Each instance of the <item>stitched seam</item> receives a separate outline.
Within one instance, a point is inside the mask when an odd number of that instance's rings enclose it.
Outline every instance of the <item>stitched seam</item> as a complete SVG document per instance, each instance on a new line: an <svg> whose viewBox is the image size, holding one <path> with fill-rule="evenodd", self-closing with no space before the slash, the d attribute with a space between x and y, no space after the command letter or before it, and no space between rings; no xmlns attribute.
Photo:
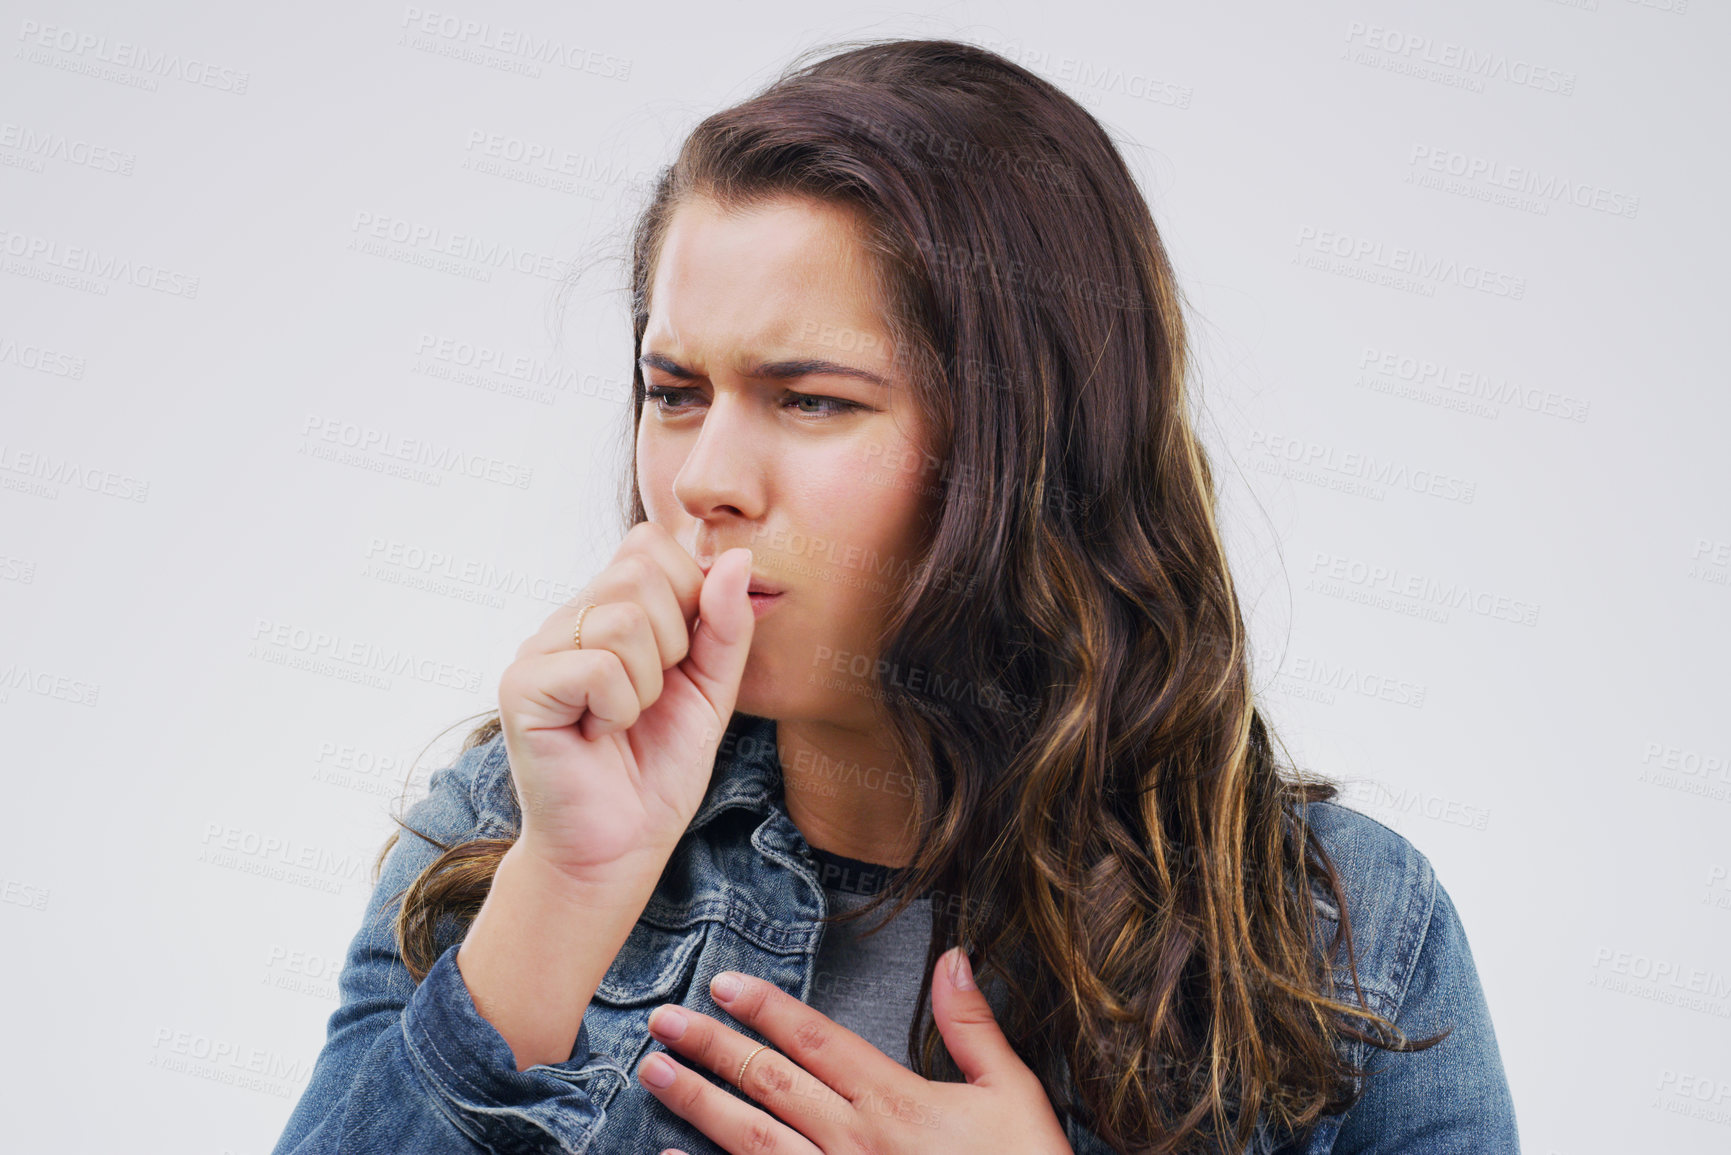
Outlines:
<svg viewBox="0 0 1731 1155"><path fill-rule="evenodd" d="M468 1122L448 1109L441 1090L428 1078L418 1062L411 1061L410 1067L417 1082L430 1092L427 1096L436 1111L450 1122L457 1131L490 1151L496 1150L478 1130L472 1129ZM346 1127L340 1132L345 1146L347 1138L359 1132L357 1127ZM406 1032L402 1032L406 1047L413 1057L413 1047L409 1043ZM347 1122L351 1112L345 1109L343 1121Z"/></svg>
<svg viewBox="0 0 1731 1155"><path fill-rule="evenodd" d="M663 998L683 981L688 981L694 971L696 959L709 937L709 924L704 924L701 933L688 936L685 941L674 948L675 957L666 964L665 974L659 975L650 983L636 986L623 982L610 982L605 974L595 993L616 1004L629 1005Z"/></svg>
<svg viewBox="0 0 1731 1155"><path fill-rule="evenodd" d="M471 807L478 816L487 817L497 816L498 812L488 805L493 795L500 753L504 749L502 732L478 750L470 754L481 758L481 763L470 783L470 797Z"/></svg>
<svg viewBox="0 0 1731 1155"><path fill-rule="evenodd" d="M1393 977L1395 984L1395 1016L1403 1009L1410 987L1417 959L1428 936L1435 909L1436 875L1421 854L1418 860L1418 872L1422 878L1428 876L1428 886L1422 883L1411 888L1407 912L1409 916L1422 907L1422 916L1403 918L1399 969Z"/></svg>
<svg viewBox="0 0 1731 1155"><path fill-rule="evenodd" d="M452 1082L466 1089L472 1089L476 1098L485 1105L491 1107L504 1107L503 1103L495 1099L482 1088L469 1083L450 1063L439 1049L437 1041L430 1032L417 1031L423 1038L426 1047L450 1073ZM417 1046L409 1030L405 1029L404 1034L406 1044L412 1056L427 1076L443 1094L449 1094L448 1089L438 1085L437 1081L430 1079L433 1073L421 1054L421 1047Z"/></svg>
<svg viewBox="0 0 1731 1155"><path fill-rule="evenodd" d="M495 1113L488 1116L486 1120L492 1127L480 1127L478 1120L476 1125L483 1135L496 1127L517 1144L524 1142L525 1134L536 1135L547 1133L545 1129L531 1122L520 1108L514 1107L492 1098L482 1089L476 1088L477 1096L489 1110ZM467 1085L467 1081L453 1068L438 1049L436 1043L429 1037L428 1046L452 1075L454 1081ZM496 1148L483 1137L480 1141L492 1151Z"/></svg>
<svg viewBox="0 0 1731 1155"><path fill-rule="evenodd" d="M452 1076L452 1081L466 1088L473 1088L476 1097L488 1110L509 1113L509 1118L495 1114L487 1120L521 1143L520 1129L530 1129L534 1135L549 1134L563 1146L563 1139L532 1121L520 1109L502 1102L468 1081L454 1068L438 1048L437 1041L430 1033L423 1032L427 1047ZM417 1061L418 1074L443 1094L448 1094L435 1080L424 1059L419 1059L419 1050L408 1038L405 1031L405 1041ZM575 1151L586 1151L594 1136L592 1128L579 1126L579 1144ZM471 1125L476 1125L481 1135L476 1139L491 1150L497 1149L483 1137L489 1128L479 1128L478 1121L465 1117ZM447 1110L446 1115L467 1135L470 1131ZM624 1073L615 1068L613 1072L623 1081ZM582 1072L573 1072L572 1077L581 1077ZM563 1074L554 1072L563 1079Z"/></svg>

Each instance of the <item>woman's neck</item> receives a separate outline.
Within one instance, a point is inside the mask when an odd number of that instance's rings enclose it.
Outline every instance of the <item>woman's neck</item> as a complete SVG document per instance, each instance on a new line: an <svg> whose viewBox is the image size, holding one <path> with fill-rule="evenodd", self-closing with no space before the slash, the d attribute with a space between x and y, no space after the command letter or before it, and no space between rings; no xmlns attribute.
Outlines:
<svg viewBox="0 0 1731 1155"><path fill-rule="evenodd" d="M912 861L915 841L910 825L914 808L915 787L911 774L885 746L863 731L804 721L777 722L776 737L788 814L809 845L863 861L901 867Z"/></svg>

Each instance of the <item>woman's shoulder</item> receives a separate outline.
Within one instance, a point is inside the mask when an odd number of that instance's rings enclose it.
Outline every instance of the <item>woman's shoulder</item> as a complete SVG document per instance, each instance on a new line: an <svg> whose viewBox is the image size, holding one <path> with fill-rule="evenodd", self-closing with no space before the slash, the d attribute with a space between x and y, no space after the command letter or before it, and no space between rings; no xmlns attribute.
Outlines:
<svg viewBox="0 0 1731 1155"><path fill-rule="evenodd" d="M1346 901L1359 981L1375 1011L1392 1017L1399 1009L1432 921L1440 889L1431 861L1407 837L1369 816L1335 801L1313 801L1303 805L1303 816L1335 867ZM1313 891L1325 934L1331 936L1340 916L1332 899L1313 879ZM1336 982L1350 989L1351 977L1343 947L1336 958Z"/></svg>
<svg viewBox="0 0 1731 1155"><path fill-rule="evenodd" d="M432 805L450 822L466 828L440 831L445 835L465 835L475 837L496 837L519 830L521 815L502 733L494 733L490 738L460 751L449 764L434 772L428 780L428 796L424 805Z"/></svg>
<svg viewBox="0 0 1731 1155"><path fill-rule="evenodd" d="M1422 888L1434 887L1434 872L1427 856L1404 835L1372 817L1334 800L1306 802L1302 808L1303 819L1316 834L1343 877L1358 880L1373 880L1384 884L1397 880L1409 882Z"/></svg>
<svg viewBox="0 0 1731 1155"><path fill-rule="evenodd" d="M1519 1144L1514 1109L1487 1001L1460 912L1426 856L1402 834L1338 802L1309 803L1308 820L1336 864L1347 903L1361 986L1371 1009L1397 1025L1410 1041L1443 1035L1438 1046L1414 1052L1394 1052L1353 1040L1348 1055L1372 1074L1367 1095L1348 1111L1335 1140L1337 1150L1365 1150L1518 1152ZM1333 967L1337 998L1355 1003L1342 945ZM1331 935L1334 919L1321 922Z"/></svg>

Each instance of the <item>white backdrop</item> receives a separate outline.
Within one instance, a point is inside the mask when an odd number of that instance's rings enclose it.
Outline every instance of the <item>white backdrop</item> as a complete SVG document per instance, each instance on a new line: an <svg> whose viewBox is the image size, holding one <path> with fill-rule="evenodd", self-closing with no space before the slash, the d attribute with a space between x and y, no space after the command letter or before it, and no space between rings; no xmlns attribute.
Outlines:
<svg viewBox="0 0 1731 1155"><path fill-rule="evenodd" d="M0 856L6 1150L264 1155L307 1081L398 792L428 740L489 707L515 646L610 556L630 386L623 238L644 182L698 118L753 91L801 47L849 36L955 36L1013 55L1084 102L1123 143L1190 296L1208 424L1266 704L1293 753L1427 853L1464 915L1530 1152L1546 1155L1731 1149L1731 732L1726 721L1731 559L1727 376L1708 336L1726 334L1726 5L1700 0L1234 3L1098 3L933 4L938 16L863 5L812 23L807 4L570 5L550 3L3 3L0 113L0 704L8 821ZM524 59L507 32L562 42L579 68ZM412 790L451 758L462 725L421 757ZM572 265L590 270L562 301L558 278Z"/></svg>

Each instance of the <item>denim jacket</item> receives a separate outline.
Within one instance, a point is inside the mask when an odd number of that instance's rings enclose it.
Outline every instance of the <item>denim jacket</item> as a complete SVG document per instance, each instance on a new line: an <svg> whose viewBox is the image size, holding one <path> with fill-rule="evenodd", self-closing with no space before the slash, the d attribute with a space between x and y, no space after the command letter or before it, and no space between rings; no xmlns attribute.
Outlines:
<svg viewBox="0 0 1731 1155"><path fill-rule="evenodd" d="M828 903L807 845L783 806L774 721L735 712L707 791L641 916L596 991L567 1061L518 1070L507 1042L478 1012L457 966L455 938L417 986L400 958L390 925L402 890L440 851L406 831L389 853L339 976L339 999L310 1079L272 1155L432 1155L475 1152L652 1155L673 1146L695 1155L720 1155L722 1149L640 1087L634 1070L655 1043L645 1025L652 1008L667 1001L691 1007L767 1043L711 1001L709 979L728 968L766 979L805 1001ZM1453 1034L1427 1051L1394 1053L1347 1041L1351 1059L1372 1071L1365 1096L1342 1116L1327 1117L1305 1137L1257 1140L1250 1150L1295 1155L1378 1153L1499 1155L1518 1152L1517 1126L1493 1028L1462 923L1427 860L1401 834L1335 803L1311 803L1307 812L1341 874L1351 910L1361 986L1371 1007L1417 1039L1453 1024ZM502 736L496 736L430 776L428 794L404 815L410 824L446 839L517 836L521 818ZM1081 1118L1062 1120L1075 1155L1108 1155L1111 1151ZM1336 965L1336 991L1353 999L1343 951ZM1331 933L1339 911L1318 895L1323 931Z"/></svg>

